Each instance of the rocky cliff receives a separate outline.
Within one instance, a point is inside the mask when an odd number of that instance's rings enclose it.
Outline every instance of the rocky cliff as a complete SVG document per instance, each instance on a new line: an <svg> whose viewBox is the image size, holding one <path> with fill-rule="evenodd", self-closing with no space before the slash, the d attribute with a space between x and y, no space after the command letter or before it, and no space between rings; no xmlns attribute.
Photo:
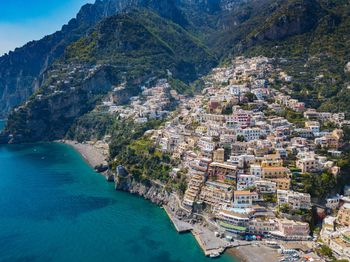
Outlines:
<svg viewBox="0 0 350 262"><path fill-rule="evenodd" d="M221 0L206 1L202 0L140 0L98 0L93 4L87 4L82 7L76 17L63 26L61 30L38 41L33 41L1 57L0 58L0 118L6 116L12 108L22 103L36 90L40 87L40 82L41 76L55 61L61 57L67 47L91 31L100 22L104 19L115 14L128 12L137 8L147 8L157 13L162 17L182 26L187 27L202 24L203 20L196 21L192 22L191 19L201 17L203 14L215 12ZM223 2L235 2L238 0L226 0Z"/></svg>
<svg viewBox="0 0 350 262"><path fill-rule="evenodd" d="M158 205L164 205L169 203L173 197L171 195L163 186L154 182L149 181L144 183L136 181L131 175L123 176L119 175L115 175L115 186L116 190L124 191L133 194L138 195Z"/></svg>

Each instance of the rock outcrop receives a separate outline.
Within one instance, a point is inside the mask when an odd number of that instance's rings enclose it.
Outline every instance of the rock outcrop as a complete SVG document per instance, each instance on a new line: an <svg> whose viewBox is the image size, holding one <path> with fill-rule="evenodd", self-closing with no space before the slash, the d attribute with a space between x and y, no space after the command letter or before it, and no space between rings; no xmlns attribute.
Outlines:
<svg viewBox="0 0 350 262"><path fill-rule="evenodd" d="M151 202L161 206L169 203L170 199L171 199L171 195L161 184L150 181L144 182L144 183L136 181L131 174L128 174L124 172L122 167L118 167L119 171L115 175L114 179L115 181L115 186L116 190L128 192L132 194L138 195L146 199L151 201Z"/></svg>

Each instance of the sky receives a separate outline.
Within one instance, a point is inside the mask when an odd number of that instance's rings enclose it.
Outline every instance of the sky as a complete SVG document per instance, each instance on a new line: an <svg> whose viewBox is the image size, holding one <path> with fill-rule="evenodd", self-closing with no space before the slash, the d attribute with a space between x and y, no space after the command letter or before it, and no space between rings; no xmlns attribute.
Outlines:
<svg viewBox="0 0 350 262"><path fill-rule="evenodd" d="M53 33L58 30L72 18L74 18L83 4L92 3L96 0L0 0L0 55L21 46L32 40L38 40L45 36Z"/></svg>

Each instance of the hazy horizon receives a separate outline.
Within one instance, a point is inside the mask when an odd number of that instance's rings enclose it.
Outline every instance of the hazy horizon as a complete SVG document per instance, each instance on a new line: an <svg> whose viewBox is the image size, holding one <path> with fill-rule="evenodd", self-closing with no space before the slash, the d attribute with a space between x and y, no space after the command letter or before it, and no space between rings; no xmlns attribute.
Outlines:
<svg viewBox="0 0 350 262"><path fill-rule="evenodd" d="M75 17L81 6L87 3L92 3L96 0L53 0L49 1L41 0L33 0L29 1L19 0L6 1L0 0L0 52L0 56L26 44L30 41L34 40L38 40L53 33L58 30L71 19Z"/></svg>

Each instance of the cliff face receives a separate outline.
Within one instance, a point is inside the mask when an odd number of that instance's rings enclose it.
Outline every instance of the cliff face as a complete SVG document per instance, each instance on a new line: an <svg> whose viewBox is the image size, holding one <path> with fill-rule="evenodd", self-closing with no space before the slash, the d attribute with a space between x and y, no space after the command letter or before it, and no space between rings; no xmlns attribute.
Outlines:
<svg viewBox="0 0 350 262"><path fill-rule="evenodd" d="M53 140L62 138L75 119L79 116L92 110L99 95L106 93L109 91L114 81L110 76L109 68L102 68L84 81L78 89L68 89L56 91L49 95L43 94L39 94L28 101L25 106L20 107L8 117L7 129L12 130L12 136L8 138L10 143L19 143L28 141L49 140Z"/></svg>
<svg viewBox="0 0 350 262"><path fill-rule="evenodd" d="M76 118L93 109L99 99L108 92L110 87L122 81L134 86L142 85L142 81L152 78L167 77L169 71L174 78L188 83L207 73L221 59L248 52L258 55L285 57L295 56L291 59L307 62L309 56L325 56L327 64L318 67L331 68L333 76L320 88L314 88L315 96L309 96L311 100L318 101L320 97L330 98L327 86L332 85L339 100L345 108L349 108L347 101L350 93L348 89L342 87L349 82L348 75L344 75L344 65L350 60L349 43L350 10L348 3L341 1L306 0L126 0L103 0L83 7L76 18L72 20L58 32L39 41L32 42L10 54L0 58L0 118L7 114L12 107L26 101L10 115L5 137L9 135L12 142L36 141L62 138ZM70 68L76 64L88 71L100 66L109 67L109 78L73 75L63 68ZM114 99L119 103L128 103L129 94L137 95L129 89ZM313 74L310 79L325 72L320 71ZM340 79L335 86L332 79ZM328 103L330 108L338 103Z"/></svg>
<svg viewBox="0 0 350 262"><path fill-rule="evenodd" d="M215 59L201 42L180 26L161 17L152 11L141 10L109 17L96 26L90 33L68 46L61 58L54 63L41 77L40 87L28 101L9 115L8 122L5 132L9 137L9 142L14 143L54 140L63 138L70 127L77 118L91 111L102 98L116 85L126 81L127 87L122 91L116 93L114 99L117 104L123 104L128 102L131 95L137 95L143 82L153 77L167 77L167 71L172 72L173 76L184 81L191 81L210 70L215 64Z"/></svg>
<svg viewBox="0 0 350 262"><path fill-rule="evenodd" d="M303 34L312 30L317 26L318 22L326 13L326 11L322 9L317 0L295 0L293 1L289 1L284 4L275 12L259 27L254 30L251 34L256 34L252 36L248 36L249 45L253 45L257 42L267 41L282 40L291 36Z"/></svg>
<svg viewBox="0 0 350 262"><path fill-rule="evenodd" d="M115 175L115 186L116 190L128 192L143 197L148 200L158 205L164 205L169 203L173 199L170 193L166 191L163 187L155 183L151 182L144 184L140 182L135 181L131 175L129 175L126 177Z"/></svg>
<svg viewBox="0 0 350 262"><path fill-rule="evenodd" d="M14 107L20 104L28 98L39 86L40 75L58 58L62 55L67 46L78 39L85 34L99 21L107 14L105 7L101 1L97 1L94 5L90 4L83 6L76 18L71 20L68 24L63 26L61 30L38 41L33 41L4 56L0 57L0 117L4 117Z"/></svg>
<svg viewBox="0 0 350 262"><path fill-rule="evenodd" d="M55 60L61 57L67 46L81 38L94 28L97 24L105 18L123 12L127 12L136 8L147 8L156 12L161 16L174 22L182 26L189 26L191 23L189 19L194 15L197 17L203 12L211 12L215 10L220 0L211 1L195 0L150 0L98 0L93 4L87 4L82 7L76 18L72 19L68 24L63 26L61 30L38 41L33 41L0 58L0 118L6 116L12 108L24 102L34 91L40 87L41 74L45 72ZM191 10L190 15L186 15L189 7L192 8L196 7L194 14ZM226 2L231 0L225 0Z"/></svg>

